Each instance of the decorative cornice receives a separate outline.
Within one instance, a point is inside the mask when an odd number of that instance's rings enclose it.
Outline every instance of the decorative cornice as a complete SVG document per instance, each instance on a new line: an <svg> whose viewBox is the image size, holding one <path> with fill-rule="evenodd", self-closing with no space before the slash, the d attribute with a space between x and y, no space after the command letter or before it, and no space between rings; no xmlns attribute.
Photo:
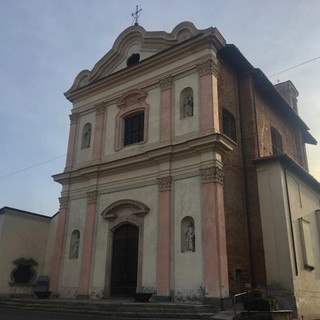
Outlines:
<svg viewBox="0 0 320 320"><path fill-rule="evenodd" d="M73 114L69 115L70 120L70 124L72 125L77 123L79 118L79 113L71 113Z"/></svg>
<svg viewBox="0 0 320 320"><path fill-rule="evenodd" d="M218 77L219 71L219 65L214 60L210 59L205 62L197 66L198 72L200 76L206 75L208 74L212 74Z"/></svg>
<svg viewBox="0 0 320 320"><path fill-rule="evenodd" d="M69 201L69 197L67 196L62 196L64 197L60 197L59 200L60 205L60 209L64 209L68 208Z"/></svg>
<svg viewBox="0 0 320 320"><path fill-rule="evenodd" d="M172 86L172 77L170 76L167 77L162 79L160 79L160 87L162 91L167 90L165 89L170 89Z"/></svg>
<svg viewBox="0 0 320 320"><path fill-rule="evenodd" d="M87 192L87 200L88 204L93 204L97 202L98 192L96 189L95 191L93 191Z"/></svg>
<svg viewBox="0 0 320 320"><path fill-rule="evenodd" d="M157 178L159 187L159 191L161 192L166 191L171 191L172 176L171 178L171 176L166 176L168 177Z"/></svg>
<svg viewBox="0 0 320 320"><path fill-rule="evenodd" d="M106 108L106 102L101 102L103 103L100 103L96 105L95 104L96 115L98 115L104 113Z"/></svg>
<svg viewBox="0 0 320 320"><path fill-rule="evenodd" d="M223 184L224 174L222 168L215 166L214 167L204 168L199 170L200 172L201 179L203 184L210 183L218 183Z"/></svg>

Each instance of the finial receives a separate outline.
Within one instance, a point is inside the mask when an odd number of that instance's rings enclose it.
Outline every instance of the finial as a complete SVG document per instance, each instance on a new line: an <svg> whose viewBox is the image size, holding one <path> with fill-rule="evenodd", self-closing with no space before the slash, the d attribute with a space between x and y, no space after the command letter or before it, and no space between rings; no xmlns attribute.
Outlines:
<svg viewBox="0 0 320 320"><path fill-rule="evenodd" d="M138 19L140 15L139 14L140 11L141 13L142 9L138 9L138 5L136 5L136 11L133 13L132 14L133 19L134 17L133 24L134 25L136 26L140 24L138 24Z"/></svg>

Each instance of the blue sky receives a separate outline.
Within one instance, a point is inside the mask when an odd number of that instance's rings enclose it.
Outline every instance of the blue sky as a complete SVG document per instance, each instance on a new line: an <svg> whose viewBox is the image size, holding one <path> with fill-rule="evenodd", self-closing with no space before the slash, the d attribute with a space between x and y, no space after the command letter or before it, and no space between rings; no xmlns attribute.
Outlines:
<svg viewBox="0 0 320 320"><path fill-rule="evenodd" d="M251 63L255 67L261 68L267 76L292 67L320 56L320 0L269 0L268 2L256 0L216 0L135 0L0 0L0 108L1 122L0 137L1 155L0 178L0 207L9 206L51 216L59 209L58 199L62 187L51 179L51 175L62 172L64 168L69 129L69 116L72 105L66 100L63 93L69 89L78 73L84 69L91 69L94 65L112 46L118 35L126 28L131 25L133 20L131 15L137 4L142 10L138 23L148 31L163 30L169 32L179 23L186 20L193 22L197 28L217 27L228 43L234 43ZM310 128L311 134L320 142L320 59L315 60L269 79L273 82L291 80L299 90L298 104L300 116ZM320 146L311 146L307 148L309 159L310 173L320 181Z"/></svg>

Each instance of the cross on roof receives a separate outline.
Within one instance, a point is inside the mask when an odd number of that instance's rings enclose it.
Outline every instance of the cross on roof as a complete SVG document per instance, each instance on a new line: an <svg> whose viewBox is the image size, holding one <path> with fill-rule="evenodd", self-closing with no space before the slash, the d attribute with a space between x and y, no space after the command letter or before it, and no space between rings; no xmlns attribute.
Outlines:
<svg viewBox="0 0 320 320"><path fill-rule="evenodd" d="M136 5L136 10L133 14L132 12L132 16L134 19L134 24L135 26L138 25L138 19L140 15L139 14L140 11L141 13L142 9L138 9L138 5Z"/></svg>

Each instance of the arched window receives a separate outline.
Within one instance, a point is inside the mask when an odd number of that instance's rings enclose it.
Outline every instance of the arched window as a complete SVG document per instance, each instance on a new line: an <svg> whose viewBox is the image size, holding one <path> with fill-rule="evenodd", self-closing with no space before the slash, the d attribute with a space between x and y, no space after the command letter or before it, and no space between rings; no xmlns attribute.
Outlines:
<svg viewBox="0 0 320 320"><path fill-rule="evenodd" d="M234 141L238 140L237 139L236 134L236 122L234 116L228 110L223 108L222 111L222 132Z"/></svg>
<svg viewBox="0 0 320 320"><path fill-rule="evenodd" d="M86 123L84 127L83 126L82 137L81 149L89 148L90 147L91 139L91 135L92 127L90 123Z"/></svg>
<svg viewBox="0 0 320 320"><path fill-rule="evenodd" d="M184 218L183 218L181 222L181 252L195 252L195 227L194 220L192 217L188 216Z"/></svg>
<svg viewBox="0 0 320 320"><path fill-rule="evenodd" d="M124 146L132 144L143 141L144 139L144 112L142 111L143 112L139 112L131 114L130 114L123 119L124 123L124 135L123 144Z"/></svg>
<svg viewBox="0 0 320 320"><path fill-rule="evenodd" d="M70 259L78 259L79 249L80 238L80 234L79 230L74 230L71 235L70 243L69 258Z"/></svg>
<svg viewBox="0 0 320 320"><path fill-rule="evenodd" d="M180 118L182 119L190 117L192 117L194 113L194 106L193 89L189 87L187 87L181 91L180 98Z"/></svg>
<svg viewBox="0 0 320 320"><path fill-rule="evenodd" d="M282 140L281 134L273 127L271 127L271 133L272 149L273 155L277 155L283 153L283 149Z"/></svg>

